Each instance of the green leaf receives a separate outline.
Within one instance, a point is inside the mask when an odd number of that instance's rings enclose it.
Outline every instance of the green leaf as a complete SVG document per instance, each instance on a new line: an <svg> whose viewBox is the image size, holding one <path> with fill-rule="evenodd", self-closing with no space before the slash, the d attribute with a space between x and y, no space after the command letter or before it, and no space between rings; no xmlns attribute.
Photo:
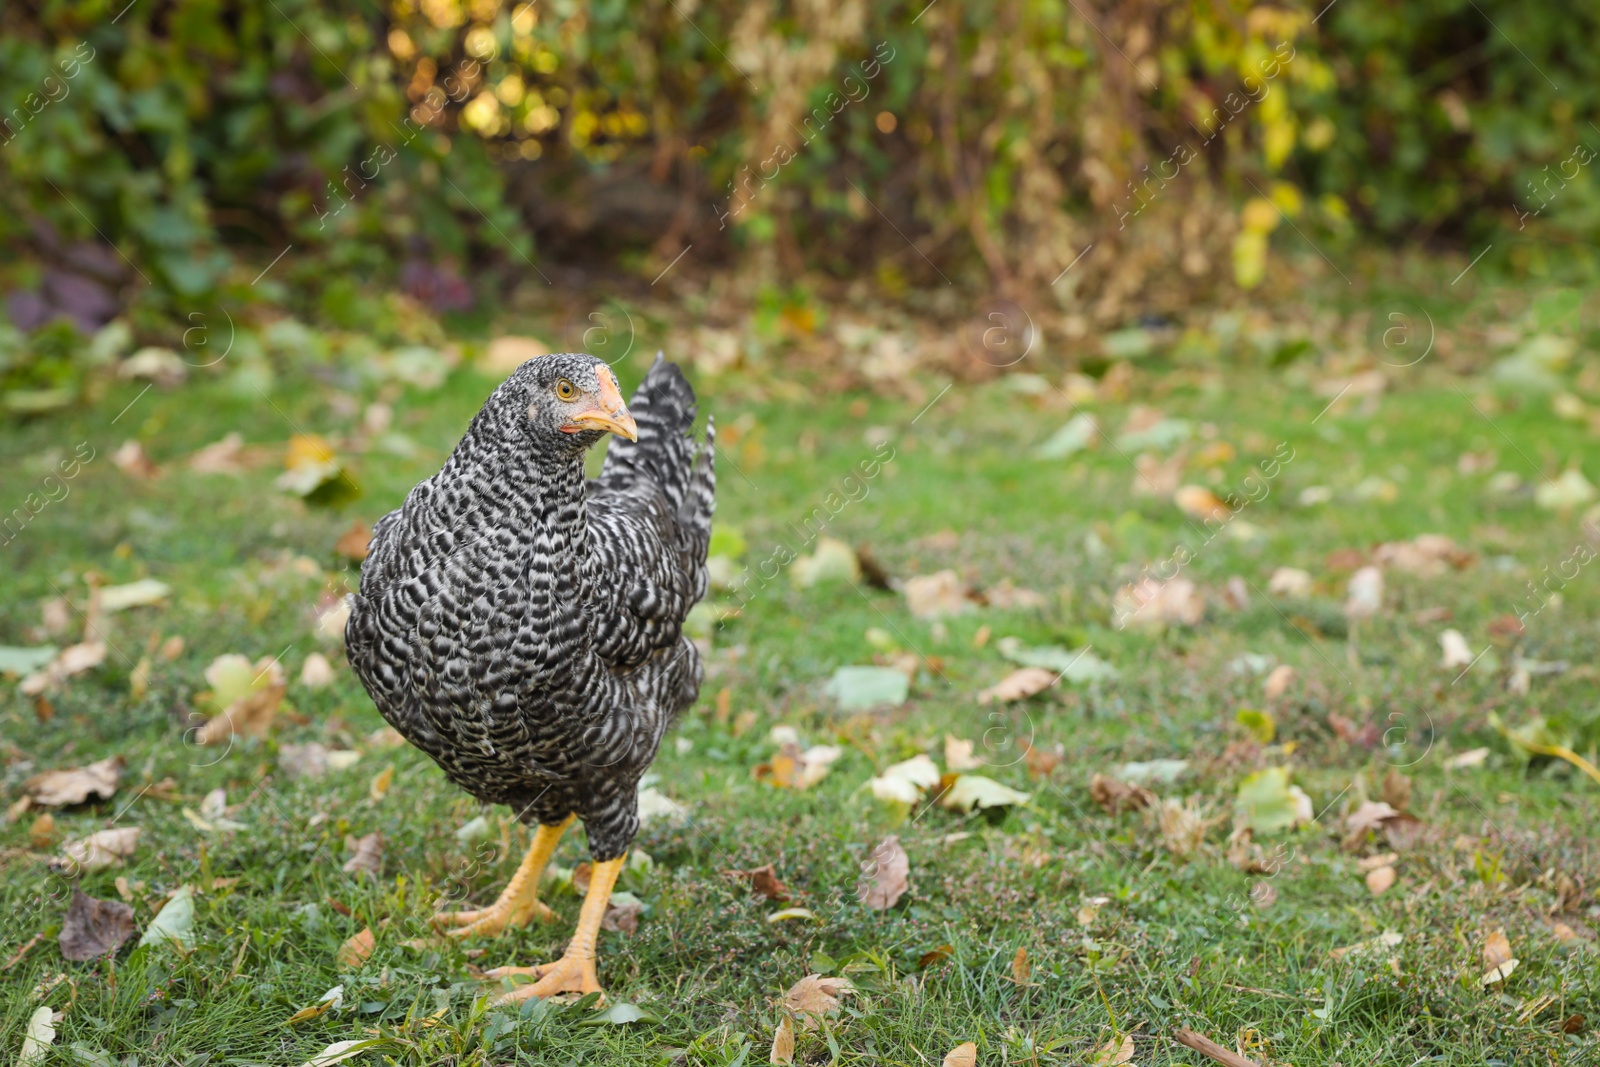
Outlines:
<svg viewBox="0 0 1600 1067"><path fill-rule="evenodd" d="M1310 799L1299 787L1289 785L1289 769L1282 767L1264 769L1246 777L1239 787L1235 803L1236 817L1253 832L1265 834L1286 830L1310 821L1313 815Z"/></svg>
<svg viewBox="0 0 1600 1067"><path fill-rule="evenodd" d="M1071 684L1084 684L1114 680L1120 675L1116 668L1087 649L1073 651L1057 646L1026 646L1016 637L1006 637L997 642L997 649L1004 658L1022 666L1040 667L1057 672L1062 680Z"/></svg>
<svg viewBox="0 0 1600 1067"><path fill-rule="evenodd" d="M1235 716L1235 721L1246 729L1260 744L1270 744L1276 735L1276 723L1270 713L1250 708L1239 708Z"/></svg>
<svg viewBox="0 0 1600 1067"><path fill-rule="evenodd" d="M1068 457L1090 446L1098 431L1096 420L1092 415L1080 412L1034 450L1034 456L1041 459L1059 459Z"/></svg>
<svg viewBox="0 0 1600 1067"><path fill-rule="evenodd" d="M34 647L0 646L0 673L19 675L26 675L43 667L54 659L58 651L56 647L47 645Z"/></svg>
<svg viewBox="0 0 1600 1067"><path fill-rule="evenodd" d="M905 702L909 693L909 681L904 672L894 668L867 666L848 666L838 668L825 687L824 692L835 699L842 710L861 710L883 705L897 706Z"/></svg>
<svg viewBox="0 0 1600 1067"><path fill-rule="evenodd" d="M954 783L939 799L939 805L961 812L1024 804L1031 798L1031 794L1019 792L992 779L979 775L963 774L958 777Z"/></svg>
<svg viewBox="0 0 1600 1067"><path fill-rule="evenodd" d="M151 922L139 942L139 946L175 945L184 949L192 947L195 940L193 928L195 913L192 888L184 886L171 897Z"/></svg>
<svg viewBox="0 0 1600 1067"><path fill-rule="evenodd" d="M636 1022L659 1023L660 1018L631 1003L619 1001L581 1021L580 1026L624 1025Z"/></svg>

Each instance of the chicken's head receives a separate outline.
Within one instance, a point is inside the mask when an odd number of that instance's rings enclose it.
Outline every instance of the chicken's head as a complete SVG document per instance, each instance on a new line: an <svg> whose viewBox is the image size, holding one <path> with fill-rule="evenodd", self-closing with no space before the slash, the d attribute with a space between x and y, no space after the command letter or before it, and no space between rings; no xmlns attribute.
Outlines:
<svg viewBox="0 0 1600 1067"><path fill-rule="evenodd" d="M615 375L603 361L584 354L554 354L529 360L514 373L513 379L526 402L527 433L558 451L592 446L607 431L637 441L637 426L624 401Z"/></svg>

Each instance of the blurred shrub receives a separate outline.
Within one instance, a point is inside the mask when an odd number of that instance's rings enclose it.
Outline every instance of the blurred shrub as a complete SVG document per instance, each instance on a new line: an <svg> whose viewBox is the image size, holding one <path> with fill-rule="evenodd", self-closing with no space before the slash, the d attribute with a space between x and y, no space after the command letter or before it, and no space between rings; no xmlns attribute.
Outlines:
<svg viewBox="0 0 1600 1067"><path fill-rule="evenodd" d="M1261 7L1235 1L1002 0L875 6L856 0L644 0L640 2L392 0L365 8L294 0L41 1L0 12L0 98L10 110L0 150L0 240L20 252L0 266L13 320L27 327L61 312L90 326L126 304L155 323L210 297L296 299L341 325L361 329L378 315L362 285L389 279L438 309L470 302L464 277L545 275L549 260L602 257L652 275L688 244L762 286L819 272L888 296L951 282L1050 296L1058 315L1085 328L1163 313L1266 279L1273 241L1339 242L1355 237L1468 244L1506 234L1512 265L1539 270L1541 256L1592 242L1600 206L1586 171L1599 143L1595 38L1600 9L1527 6L1504 0L1334 0ZM263 282L255 274L287 247Z"/></svg>

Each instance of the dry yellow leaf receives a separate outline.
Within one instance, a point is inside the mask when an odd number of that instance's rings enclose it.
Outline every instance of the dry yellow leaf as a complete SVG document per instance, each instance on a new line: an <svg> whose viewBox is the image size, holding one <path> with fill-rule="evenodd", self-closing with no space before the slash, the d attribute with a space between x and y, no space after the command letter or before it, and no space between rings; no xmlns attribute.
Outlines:
<svg viewBox="0 0 1600 1067"><path fill-rule="evenodd" d="M977 1060L977 1051L975 1043L968 1041L957 1046L943 1057L942 1067L975 1067Z"/></svg>
<svg viewBox="0 0 1600 1067"><path fill-rule="evenodd" d="M375 947L375 937L369 926L347 939L341 946L336 955L337 962L343 967L351 969L359 968L372 953Z"/></svg>
<svg viewBox="0 0 1600 1067"><path fill-rule="evenodd" d="M1396 868L1386 865L1375 868L1367 874L1365 879L1367 886L1373 895L1381 895L1394 885L1397 875Z"/></svg>
<svg viewBox="0 0 1600 1067"><path fill-rule="evenodd" d="M1096 1050L1090 1062L1091 1067L1118 1067L1131 1061L1135 1052L1135 1045L1131 1036L1118 1037L1114 1035Z"/></svg>
<svg viewBox="0 0 1600 1067"><path fill-rule="evenodd" d="M798 1020L802 1030L814 1030L824 1016L839 1005L839 997L854 992L854 987L846 977L826 977L816 974L806 976L789 989L785 997L785 1004Z"/></svg>
<svg viewBox="0 0 1600 1067"><path fill-rule="evenodd" d="M369 788L369 796L374 802L381 801L386 795L392 783L395 771L395 766L391 764L373 778Z"/></svg>
<svg viewBox="0 0 1600 1067"><path fill-rule="evenodd" d="M775 1031L769 1059L770 1063L776 1065L792 1064L794 1059L795 1037L791 1020L788 1015L783 1015Z"/></svg>
<svg viewBox="0 0 1600 1067"><path fill-rule="evenodd" d="M1025 948L1019 947L1016 952L1011 965L1012 980L1018 985L1025 985L1029 984L1031 969Z"/></svg>

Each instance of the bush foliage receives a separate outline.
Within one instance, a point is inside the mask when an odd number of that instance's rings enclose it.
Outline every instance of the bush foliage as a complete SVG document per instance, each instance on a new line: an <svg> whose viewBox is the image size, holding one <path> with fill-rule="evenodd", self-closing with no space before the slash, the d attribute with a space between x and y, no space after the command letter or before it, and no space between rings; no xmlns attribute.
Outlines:
<svg viewBox="0 0 1600 1067"><path fill-rule="evenodd" d="M1595 9L1519 5L1506 0L1342 1L1272 5L1025 0L873 6L857 0L511 4L493 0L393 0L327 5L298 0L41 0L0 11L0 238L10 253L0 267L10 320L26 330L64 314L87 331L125 309L141 332L158 331L208 300L289 302L354 327L376 314L358 295L364 282L398 283L437 308L461 307L520 277L547 279L553 261L599 257L651 275L688 244L753 278L866 277L888 293L950 282L1006 291L1048 292L1063 311L1103 325L1259 283L1285 221L1318 243L1358 237L1469 246L1504 234L1514 268L1538 269L1543 258L1594 237L1600 204L1586 170L1600 144ZM1064 268L1092 245L1095 251L1058 286Z"/></svg>

